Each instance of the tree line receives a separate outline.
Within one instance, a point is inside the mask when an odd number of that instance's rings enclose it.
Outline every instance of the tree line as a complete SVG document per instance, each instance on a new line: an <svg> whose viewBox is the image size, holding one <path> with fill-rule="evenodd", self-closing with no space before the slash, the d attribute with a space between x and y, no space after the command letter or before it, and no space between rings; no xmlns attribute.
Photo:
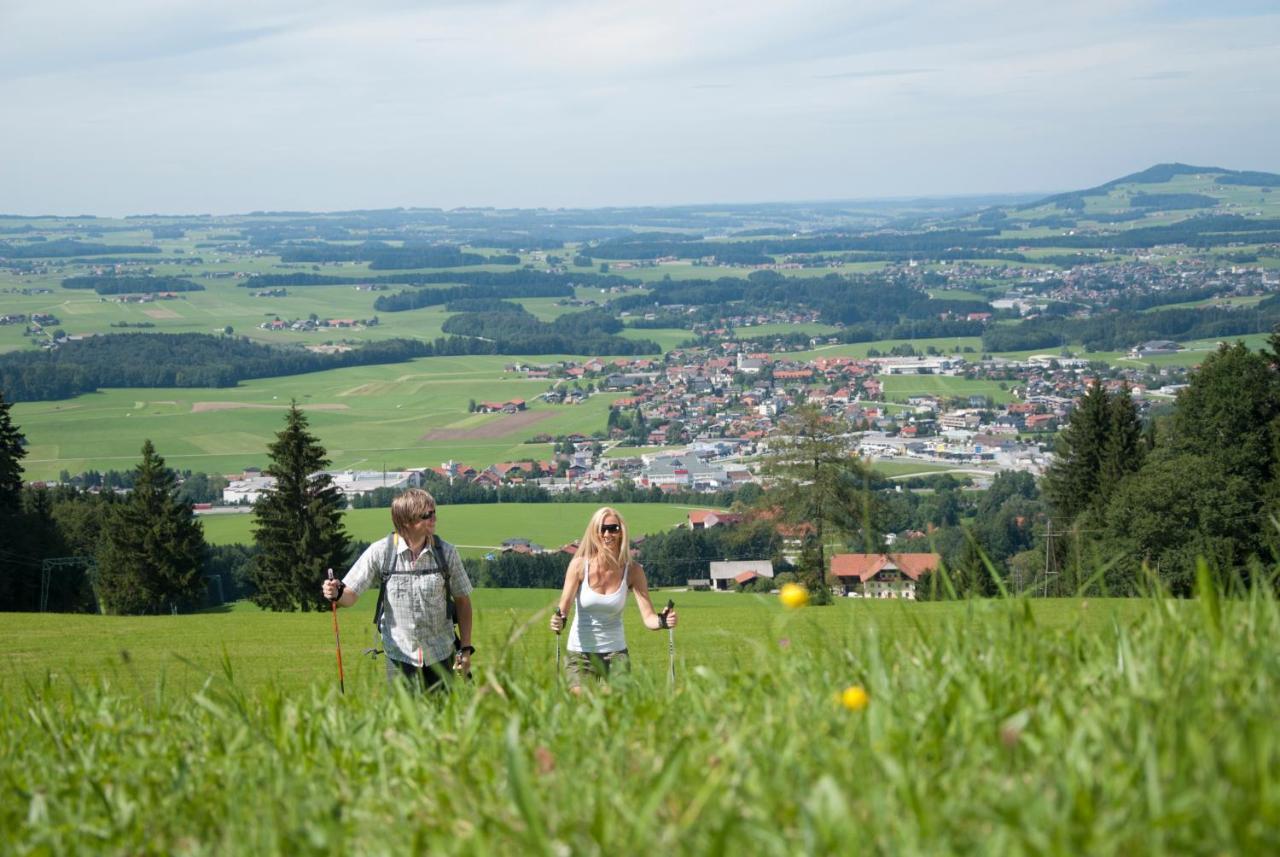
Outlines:
<svg viewBox="0 0 1280 857"><path fill-rule="evenodd" d="M887 252L931 257L962 249L966 252L1016 250L1027 247L1063 247L1087 249L1147 248L1160 244L1183 244L1205 248L1235 240L1250 243L1272 243L1280 240L1280 220L1243 217L1237 214L1197 216L1173 224L1135 228L1108 233L1003 238L998 228L944 229L907 233L834 234L802 238L774 238L740 241L712 241L670 237L657 240L642 234L603 241L580 251L594 258L610 260L634 259L647 260L669 257L690 259L713 258L721 263L750 265L771 263L780 257L833 252ZM1062 204L1070 204L1076 197L1064 198Z"/></svg>
<svg viewBox="0 0 1280 857"><path fill-rule="evenodd" d="M820 322L850 326L869 324L878 332L886 325L940 321L940 315L963 311L994 312L988 303L980 301L961 303L933 299L916 287L898 278L879 274L873 276L828 274L821 277L799 278L786 277L774 271L757 271L744 278L724 277L713 280L664 280L649 284L649 294L624 295L610 301L609 308L615 311L642 311L655 306L713 307L722 316L763 309L809 308L818 311Z"/></svg>
<svg viewBox="0 0 1280 857"><path fill-rule="evenodd" d="M518 311L458 313L445 320L442 330L456 337L472 337L483 341L492 347L492 353L533 355L542 354L623 355L656 354L661 352L660 345L649 340L632 340L617 335L622 329L622 323L610 313L597 310L562 315L549 322L542 321L518 306Z"/></svg>
<svg viewBox="0 0 1280 857"><path fill-rule="evenodd" d="M1159 339L1202 339L1223 338L1269 330L1280 321L1280 299L1273 295L1247 310L1215 307L1195 308L1171 308L1149 313L1133 310L1101 314L1081 319L1062 318L1045 315L1013 325L989 326L982 333L983 349L990 352L1015 351L1048 348L1068 342L1080 342L1087 350L1098 351L1123 350L1143 341Z"/></svg>
<svg viewBox="0 0 1280 857"><path fill-rule="evenodd" d="M66 278L61 281L61 287L69 289L91 289L101 295L133 293L178 292L205 291L204 286L181 277L167 276L85 275Z"/></svg>
<svg viewBox="0 0 1280 857"><path fill-rule="evenodd" d="M106 387L228 387L247 379L298 374L351 366L395 363L438 353L448 345L435 345L407 339L379 340L350 351L322 355L297 347L274 347L240 338L191 333L181 334L119 333L66 342L53 350L12 352L0 356L0 385L15 402L66 398Z"/></svg>
<svg viewBox="0 0 1280 857"><path fill-rule="evenodd" d="M1140 192L1130 196L1129 202L1130 208L1175 210L1182 209L1211 208L1218 204L1218 200L1211 196L1195 193L1148 193Z"/></svg>
<svg viewBox="0 0 1280 857"><path fill-rule="evenodd" d="M1280 334L1272 334L1269 352L1252 352L1241 343L1222 347L1191 374L1187 388L1180 392L1171 415L1144 428L1138 424L1127 391L1107 392L1096 384L1082 400L1061 437L1057 460L1044 481L1061 534L1059 556L1066 569L1102 569L1101 581L1111 593L1131 592L1146 579L1157 579L1177 594L1191 594L1198 562L1205 562L1220 579L1253 582L1274 579L1280 552L1280 376Z"/></svg>
<svg viewBox="0 0 1280 857"><path fill-rule="evenodd" d="M548 297L572 297L575 288L569 283L559 283L544 281L523 282L513 281L500 284L476 284L459 287L428 289L424 288L401 292L397 294L379 296L374 303L375 310L382 312L398 312L467 300L493 300Z"/></svg>
<svg viewBox="0 0 1280 857"><path fill-rule="evenodd" d="M832 234L802 238L766 238L735 241L684 240L678 236L669 236L656 240L645 234L624 237L601 242L581 251L595 258L613 260L632 259L645 260L665 257L692 258L714 257L719 262L730 264L770 264L776 256L845 251L888 251L905 252L944 251L959 246L975 247L983 246L980 240L1000 234L998 229L979 228L975 229L943 229L911 234Z"/></svg>
<svg viewBox="0 0 1280 857"><path fill-rule="evenodd" d="M485 255L463 252L457 245L432 245L407 243L403 246L395 246L379 241L367 241L356 245L323 243L285 244L279 251L283 263L368 262L371 270L458 267L487 264L491 261Z"/></svg>
<svg viewBox="0 0 1280 857"><path fill-rule="evenodd" d="M602 288L635 283L620 276L586 273L562 274L523 269L516 271L499 272L485 271L459 271L428 273L408 273L370 277L360 277L303 273L254 275L241 282L240 287L256 289L284 286L322 286L368 284L391 284L417 286L448 284L488 288L486 292L474 292L474 296L516 297L563 296L572 295L574 286L588 286ZM556 286L563 290L536 293L520 291L537 287L550 288ZM503 289L512 289L503 295Z"/></svg>
<svg viewBox="0 0 1280 857"><path fill-rule="evenodd" d="M60 239L52 241L45 241L26 244L14 244L7 242L0 242L0 258L19 259L52 258L64 258L84 256L95 256L127 254L157 254L161 252L160 248L152 246L113 245L84 242L73 239Z"/></svg>

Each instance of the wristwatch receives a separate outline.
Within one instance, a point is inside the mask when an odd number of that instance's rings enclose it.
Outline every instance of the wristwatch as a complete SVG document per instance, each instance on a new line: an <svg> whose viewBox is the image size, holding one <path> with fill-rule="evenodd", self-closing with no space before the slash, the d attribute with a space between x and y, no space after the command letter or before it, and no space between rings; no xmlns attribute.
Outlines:
<svg viewBox="0 0 1280 857"><path fill-rule="evenodd" d="M470 655L474 654L475 650L474 646L470 645L459 645L457 647L457 651L460 655L464 653Z"/></svg>

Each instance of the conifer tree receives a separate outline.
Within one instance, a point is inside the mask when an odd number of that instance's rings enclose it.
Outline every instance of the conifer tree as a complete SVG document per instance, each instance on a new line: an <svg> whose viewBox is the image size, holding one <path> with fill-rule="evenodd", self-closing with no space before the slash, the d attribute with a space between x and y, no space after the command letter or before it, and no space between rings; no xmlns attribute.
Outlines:
<svg viewBox="0 0 1280 857"><path fill-rule="evenodd" d="M1094 507L1098 500L1102 460L1111 417L1108 398L1099 380L1095 380L1071 415L1069 424L1059 435L1054 462L1045 474L1045 491L1057 514L1068 522L1073 521L1084 511Z"/></svg>
<svg viewBox="0 0 1280 857"><path fill-rule="evenodd" d="M11 420L10 411L11 406L0 391L0 532L17 535L23 531L19 519L21 511L22 469L21 459L25 456L24 437ZM26 603L18 603L16 597L24 578L37 573L17 549L12 536L6 536L5 552L0 554L0 604L9 609L31 609Z"/></svg>
<svg viewBox="0 0 1280 857"><path fill-rule="evenodd" d="M1099 508L1103 507L1126 476L1139 470L1144 460L1147 449L1144 434L1144 428L1127 384L1117 393L1109 397L1107 433L1101 456L1099 480Z"/></svg>
<svg viewBox="0 0 1280 857"><path fill-rule="evenodd" d="M272 464L264 472L277 480L273 489L263 494L254 507L255 541L260 551L249 571L257 589L251 600L270 610L321 610L327 607L319 589L329 567L341 574L349 551L349 539L340 517L346 501L323 470L330 463L318 439L308 431L308 420L293 402L286 417L286 425L268 448Z"/></svg>
<svg viewBox="0 0 1280 857"><path fill-rule="evenodd" d="M202 526L193 516L191 506L177 499L176 479L148 438L142 448L142 460L134 471L134 484L126 500L111 506L98 555L98 595L105 612L121 614L155 613L176 609L188 609L202 601L204 590L201 568L205 550Z"/></svg>
<svg viewBox="0 0 1280 857"><path fill-rule="evenodd" d="M1264 354L1252 352L1241 342L1223 347L1208 357L1191 375L1188 386L1179 393L1172 423L1170 446L1179 451L1208 456L1224 474L1239 474L1254 485L1264 485L1277 475L1277 463L1273 456L1276 440L1277 419L1280 415L1280 378Z"/></svg>
<svg viewBox="0 0 1280 857"><path fill-rule="evenodd" d="M829 603L831 596L826 580L826 542L834 536L852 536L862 531L866 543L875 542L869 529L874 518L869 492L865 488L868 478L867 470L849 449L847 422L830 416L816 406L806 405L798 408L782 422L770 443L769 454L764 462L764 470L772 481L761 502L768 511L780 511L784 521L793 524L809 524L813 529L813 556L802 555L801 577L814 595L811 603Z"/></svg>
<svg viewBox="0 0 1280 857"><path fill-rule="evenodd" d="M21 460L26 455L24 435L13 425L10 413L11 405L0 390L0 515L15 514L20 510L23 471Z"/></svg>
<svg viewBox="0 0 1280 857"><path fill-rule="evenodd" d="M996 595L998 590L987 567L986 553L972 530L966 530L963 544L958 554L953 560L953 566L949 569L957 595L961 597L988 597Z"/></svg>

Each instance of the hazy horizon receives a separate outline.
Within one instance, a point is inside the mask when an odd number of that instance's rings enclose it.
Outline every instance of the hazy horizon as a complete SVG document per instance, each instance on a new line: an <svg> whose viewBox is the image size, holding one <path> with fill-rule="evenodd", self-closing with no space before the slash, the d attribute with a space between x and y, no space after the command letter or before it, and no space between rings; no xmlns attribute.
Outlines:
<svg viewBox="0 0 1280 857"><path fill-rule="evenodd" d="M865 198L774 200L745 200L737 202L707 201L666 204L658 203L641 205L547 206L460 205L448 208L438 206L408 205L379 208L258 209L221 212L128 212L120 214L100 214L92 212L26 212L0 211L0 218L33 219L77 219L81 218L124 219L207 217L228 218L259 215L263 216L297 214L318 215L343 214L364 211L439 211L445 213L488 210L497 211L539 211L558 212L581 211L692 209L696 210L722 208L730 209L763 206L796 207L812 206L885 207L915 203L974 203L999 204L999 200L1018 201L1065 192L1076 189L1062 188L1008 193L980 193L869 197Z"/></svg>
<svg viewBox="0 0 1280 857"><path fill-rule="evenodd" d="M896 4L803 0L785 7L753 0L720 6L632 0L602 4L565 0L479 0L469 3L380 0L354 7L331 0L232 0L212 6L192 0L127 0L106 6L77 0L49 0L43 4L0 5L0 94L10 120L0 146L0 211L38 215L244 214L253 211L339 211L402 208L594 208L925 199L1046 193L1091 187L1165 161L1280 173L1280 63L1280 8L1261 0L1233 0L1205 10L1190 0L1094 0L1047 8L1004 0Z"/></svg>

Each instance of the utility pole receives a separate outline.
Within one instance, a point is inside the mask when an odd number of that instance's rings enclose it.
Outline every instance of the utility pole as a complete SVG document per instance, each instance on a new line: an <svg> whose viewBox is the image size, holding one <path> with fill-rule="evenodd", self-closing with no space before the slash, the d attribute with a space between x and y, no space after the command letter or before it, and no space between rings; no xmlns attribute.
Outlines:
<svg viewBox="0 0 1280 857"><path fill-rule="evenodd" d="M1061 531L1055 533L1052 526L1052 518L1046 520L1045 565L1042 580L1042 597L1047 597L1049 590L1049 580L1051 576L1056 577L1058 573L1053 545L1053 537L1065 534Z"/></svg>
<svg viewBox="0 0 1280 857"><path fill-rule="evenodd" d="M41 585L39 605L39 612L48 612L48 604L52 578L55 569L74 567L83 567L88 575L96 598L97 592L95 582L97 563L93 557L57 557L43 559L41 563Z"/></svg>

